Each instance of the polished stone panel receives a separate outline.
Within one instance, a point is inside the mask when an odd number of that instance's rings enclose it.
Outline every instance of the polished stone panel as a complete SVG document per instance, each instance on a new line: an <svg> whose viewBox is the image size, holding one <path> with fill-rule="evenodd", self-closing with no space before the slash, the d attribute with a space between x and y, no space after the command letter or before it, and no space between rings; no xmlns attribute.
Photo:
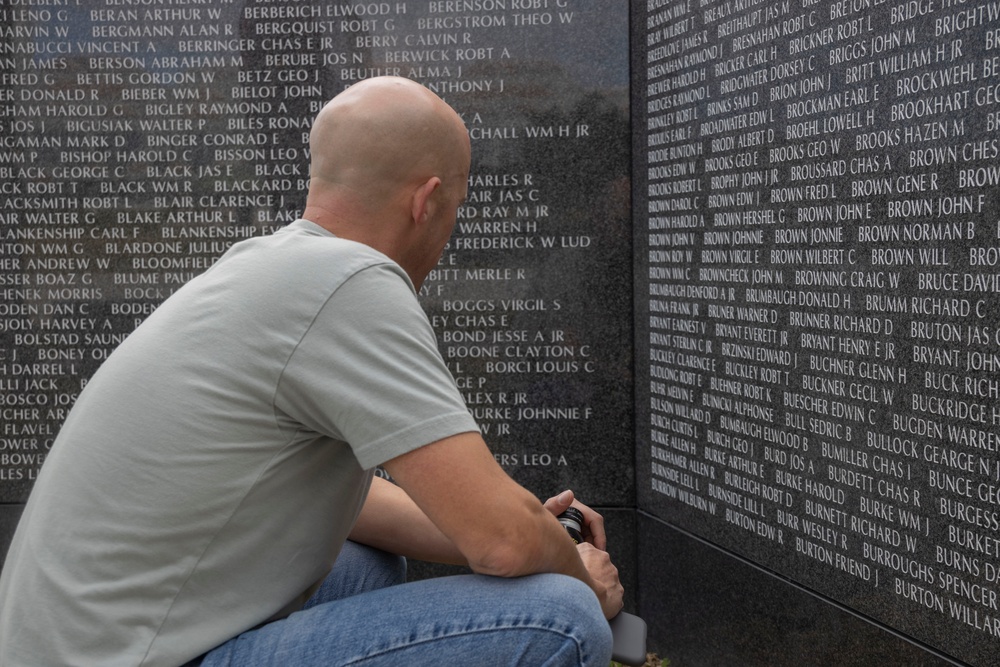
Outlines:
<svg viewBox="0 0 1000 667"><path fill-rule="evenodd" d="M640 573L639 612L649 624L650 650L669 660L671 667L699 667L703 665L738 665L772 667L830 664L862 667L872 665L905 665L915 667L940 667L958 663L927 651L891 630L788 581L785 577L727 553L701 539L675 529L653 517L641 512L638 519L638 553Z"/></svg>
<svg viewBox="0 0 1000 667"><path fill-rule="evenodd" d="M1000 600L997 595L1000 465L998 461L998 292L996 129L994 63L996 7L950 3L782 2L707 2L633 2L633 128L637 493L641 510L786 578L914 640L974 664L991 664L1000 648Z"/></svg>
<svg viewBox="0 0 1000 667"><path fill-rule="evenodd" d="M39 455L0 461L0 501L23 502L44 453L80 388L122 338L186 280L204 270L235 241L275 231L301 213L308 180L308 138L311 120L327 100L358 80L386 74L414 79L434 90L462 114L471 135L474 158L468 193L451 244L420 292L448 362L501 465L539 496L570 485L593 503L626 508L635 502L632 488L628 62L628 6L601 2L371 3L308 1L279 7L270 1L206 2L167 11L100 1L35 12L2 10L19 42L13 52L38 55L2 59L11 89L0 100L7 158L0 170L0 218L5 325L0 329L0 389L6 406L24 406L4 417L10 452L38 448Z"/></svg>
<svg viewBox="0 0 1000 667"><path fill-rule="evenodd" d="M5 504L0 506L0 568L2 564L5 558L18 521L22 512L22 506Z"/></svg>

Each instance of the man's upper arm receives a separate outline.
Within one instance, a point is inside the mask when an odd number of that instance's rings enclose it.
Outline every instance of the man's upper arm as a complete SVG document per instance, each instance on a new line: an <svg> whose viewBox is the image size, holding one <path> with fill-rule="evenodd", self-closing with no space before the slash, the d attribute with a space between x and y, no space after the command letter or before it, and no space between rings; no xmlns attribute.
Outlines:
<svg viewBox="0 0 1000 667"><path fill-rule="evenodd" d="M394 268L387 264L368 267L344 282L321 308L287 362L275 399L278 409L314 431L349 442L363 468L371 468L399 454L462 431L479 430L438 351L436 338L410 287Z"/></svg>

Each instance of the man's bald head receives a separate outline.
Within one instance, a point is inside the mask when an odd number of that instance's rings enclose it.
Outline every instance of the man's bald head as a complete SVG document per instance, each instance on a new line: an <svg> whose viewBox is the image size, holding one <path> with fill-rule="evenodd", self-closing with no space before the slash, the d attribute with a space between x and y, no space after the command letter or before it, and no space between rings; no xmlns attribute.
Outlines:
<svg viewBox="0 0 1000 667"><path fill-rule="evenodd" d="M470 165L470 139L464 124L456 112L431 91L413 81L396 77L381 77L356 83L329 102L315 119L310 138L311 159L309 192L303 217L340 236L374 247L399 263L417 287L436 264L454 228L457 210L465 196Z"/></svg>
<svg viewBox="0 0 1000 667"><path fill-rule="evenodd" d="M469 146L468 135L461 120L453 110L431 91L415 82L397 77L380 77L362 81L350 87L328 103L315 119L310 137L312 190L332 188L356 198L372 211L378 209L395 189L411 183L419 183L432 176L444 177L467 172Z"/></svg>

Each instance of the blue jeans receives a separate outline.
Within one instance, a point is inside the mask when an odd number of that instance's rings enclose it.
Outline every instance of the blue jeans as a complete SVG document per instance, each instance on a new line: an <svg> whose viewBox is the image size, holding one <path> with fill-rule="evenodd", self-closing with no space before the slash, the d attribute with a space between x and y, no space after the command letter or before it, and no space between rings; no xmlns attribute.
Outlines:
<svg viewBox="0 0 1000 667"><path fill-rule="evenodd" d="M405 583L405 559L347 541L329 577L300 612L237 636L203 656L202 667L315 666L439 665L535 667L580 666L609 666L612 637L595 595L585 584L566 575L545 574L513 579L473 575L455 576Z"/></svg>

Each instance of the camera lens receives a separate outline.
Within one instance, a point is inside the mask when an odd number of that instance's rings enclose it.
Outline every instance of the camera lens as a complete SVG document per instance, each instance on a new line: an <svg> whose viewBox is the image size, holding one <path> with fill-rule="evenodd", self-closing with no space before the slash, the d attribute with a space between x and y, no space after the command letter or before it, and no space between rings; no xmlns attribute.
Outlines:
<svg viewBox="0 0 1000 667"><path fill-rule="evenodd" d="M557 517L559 521L565 528L576 544L579 544L583 542L582 530L584 519L582 512L572 506Z"/></svg>

